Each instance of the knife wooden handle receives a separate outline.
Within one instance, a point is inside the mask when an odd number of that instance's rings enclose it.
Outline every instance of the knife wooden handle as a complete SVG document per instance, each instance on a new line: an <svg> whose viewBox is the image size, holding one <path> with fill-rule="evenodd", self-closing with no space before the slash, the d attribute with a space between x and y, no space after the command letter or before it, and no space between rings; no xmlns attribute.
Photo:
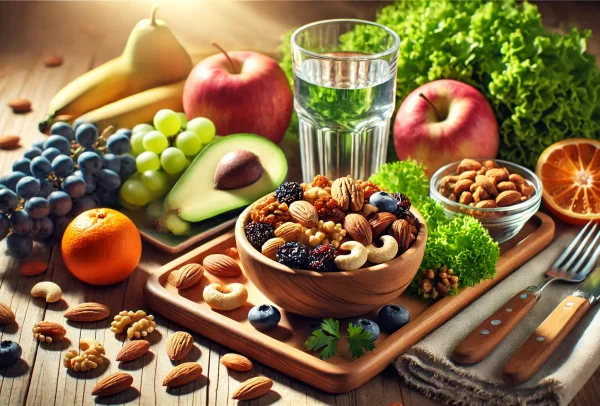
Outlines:
<svg viewBox="0 0 600 406"><path fill-rule="evenodd" d="M564 339L591 306L588 299L577 296L568 296L558 306L536 329L533 333L510 358L504 366L503 373L504 381L508 384L519 384L531 378L546 362Z"/></svg>
<svg viewBox="0 0 600 406"><path fill-rule="evenodd" d="M485 358L508 334L514 327L533 307L537 301L537 297L530 291L525 290L518 293L489 317L484 321L459 343L453 352L452 359L455 363L470 365L478 362Z"/></svg>

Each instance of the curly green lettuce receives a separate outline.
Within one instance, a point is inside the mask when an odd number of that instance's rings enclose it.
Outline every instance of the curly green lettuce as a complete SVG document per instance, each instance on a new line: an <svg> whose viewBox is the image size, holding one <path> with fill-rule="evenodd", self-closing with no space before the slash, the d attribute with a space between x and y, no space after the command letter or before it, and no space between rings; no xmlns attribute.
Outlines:
<svg viewBox="0 0 600 406"><path fill-rule="evenodd" d="M428 196L429 186L429 180L424 172L424 167L415 160L407 160L388 163L381 166L376 173L371 176L369 180L386 189L393 192L400 192L408 196L412 203L418 207L418 202L424 197Z"/></svg>
<svg viewBox="0 0 600 406"><path fill-rule="evenodd" d="M600 73L595 63L595 57L586 51L586 42L592 32L574 29L564 34L547 31L542 25L537 7L526 2L506 1L468 1L404 0L384 8L378 13L377 21L398 33L401 38L398 63L397 86L397 107L412 90L428 82L439 79L455 79L472 85L482 92L494 109L500 130L500 144L499 157L533 168L540 153L554 142L571 137L600 138ZM368 52L377 41L377 33L370 27L362 27L343 36L342 47L347 50ZM282 66L291 80L292 74L289 40L284 41ZM388 158L396 156L391 141ZM291 135L297 133L297 125L289 130Z"/></svg>

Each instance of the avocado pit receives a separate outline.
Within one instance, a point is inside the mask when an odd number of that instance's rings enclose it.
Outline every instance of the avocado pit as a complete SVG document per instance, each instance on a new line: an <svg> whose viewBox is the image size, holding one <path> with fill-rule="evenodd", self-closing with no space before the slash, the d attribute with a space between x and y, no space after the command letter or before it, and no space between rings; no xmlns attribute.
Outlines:
<svg viewBox="0 0 600 406"><path fill-rule="evenodd" d="M244 150L237 150L226 153L220 160L216 168L214 176L214 188L220 190L228 190L241 188L255 183L263 174L263 168L257 156L252 152Z"/></svg>

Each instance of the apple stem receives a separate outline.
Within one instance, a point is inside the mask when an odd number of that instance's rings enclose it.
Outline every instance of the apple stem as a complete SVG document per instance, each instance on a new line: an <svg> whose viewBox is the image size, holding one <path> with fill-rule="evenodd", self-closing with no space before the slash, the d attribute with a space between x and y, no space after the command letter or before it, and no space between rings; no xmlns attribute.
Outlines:
<svg viewBox="0 0 600 406"><path fill-rule="evenodd" d="M442 117L439 111L436 107L423 93L419 93L419 97L423 98L434 110L438 119L438 120L442 120Z"/></svg>
<svg viewBox="0 0 600 406"><path fill-rule="evenodd" d="M151 24L154 26L156 26L156 14L159 6L158 5L154 5L151 11L151 17L150 15Z"/></svg>
<svg viewBox="0 0 600 406"><path fill-rule="evenodd" d="M237 72L235 65L233 61L225 50L215 42L211 42L211 45L215 47L223 53L229 61L232 67L234 74L238 74L240 72Z"/></svg>

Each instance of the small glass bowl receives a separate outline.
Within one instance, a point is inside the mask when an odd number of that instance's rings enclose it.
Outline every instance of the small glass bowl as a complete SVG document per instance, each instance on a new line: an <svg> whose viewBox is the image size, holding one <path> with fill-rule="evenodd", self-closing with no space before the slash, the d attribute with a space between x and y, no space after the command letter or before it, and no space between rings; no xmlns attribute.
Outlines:
<svg viewBox="0 0 600 406"><path fill-rule="evenodd" d="M493 239L499 243L503 243L516 235L524 225L539 209L542 196L542 185L540 179L531 171L524 167L507 161L495 160L500 166L505 166L511 173L516 173L522 176L530 186L534 187L535 193L531 198L521 203L506 207L494 208L476 208L453 201L445 197L438 191L440 182L445 176L455 174L457 166L461 161L451 163L437 170L430 180L430 196L443 205L446 216L453 218L460 214L466 214L477 218L488 231Z"/></svg>

